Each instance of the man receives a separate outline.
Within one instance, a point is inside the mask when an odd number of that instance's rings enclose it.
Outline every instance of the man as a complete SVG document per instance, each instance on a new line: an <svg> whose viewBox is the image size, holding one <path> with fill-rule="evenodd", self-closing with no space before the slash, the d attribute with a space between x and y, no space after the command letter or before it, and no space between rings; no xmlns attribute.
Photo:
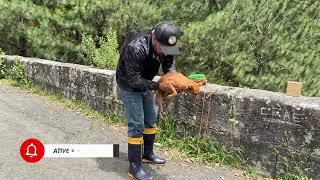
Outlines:
<svg viewBox="0 0 320 180"><path fill-rule="evenodd" d="M158 165L162 165L166 163L165 159L156 156L153 151L155 135L157 131L156 127L157 115L155 101L154 91L160 89L164 91L170 91L168 82L153 82L152 80L158 72L160 64L164 73L171 71L175 71L175 67L173 63L173 56L179 54L179 50L176 45L177 41L181 34L177 27L172 23L167 21L163 21L158 24L156 28L135 34L127 39L122 48L116 74L116 78L119 89L119 94L124 105L125 115L128 121L128 150L129 170L128 175L136 179L153 179L153 177L142 169L142 162L146 162Z"/></svg>

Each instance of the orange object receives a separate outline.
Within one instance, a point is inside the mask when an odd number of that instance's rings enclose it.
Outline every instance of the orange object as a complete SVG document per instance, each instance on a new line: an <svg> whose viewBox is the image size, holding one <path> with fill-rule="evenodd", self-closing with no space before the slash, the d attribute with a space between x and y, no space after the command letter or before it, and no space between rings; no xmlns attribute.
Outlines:
<svg viewBox="0 0 320 180"><path fill-rule="evenodd" d="M177 95L177 92L184 91L190 91L194 94L198 94L200 91L200 86L205 85L206 83L206 81L197 79L196 81L192 80L180 73L176 72L171 72L164 74L159 80L159 82L165 81L169 81L172 87L170 92L164 92L159 89L156 94L157 102L159 109L160 113L162 110L163 97L169 96L170 97Z"/></svg>
<svg viewBox="0 0 320 180"><path fill-rule="evenodd" d="M300 82L288 81L287 88L287 95L290 96L301 96L302 84L302 82Z"/></svg>

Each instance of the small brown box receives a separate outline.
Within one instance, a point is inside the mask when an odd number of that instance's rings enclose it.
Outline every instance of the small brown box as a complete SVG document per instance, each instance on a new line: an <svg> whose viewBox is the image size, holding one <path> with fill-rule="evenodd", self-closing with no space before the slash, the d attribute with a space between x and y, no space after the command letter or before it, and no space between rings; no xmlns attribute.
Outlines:
<svg viewBox="0 0 320 180"><path fill-rule="evenodd" d="M300 82L288 81L287 88L287 96L301 96L302 84L302 82Z"/></svg>

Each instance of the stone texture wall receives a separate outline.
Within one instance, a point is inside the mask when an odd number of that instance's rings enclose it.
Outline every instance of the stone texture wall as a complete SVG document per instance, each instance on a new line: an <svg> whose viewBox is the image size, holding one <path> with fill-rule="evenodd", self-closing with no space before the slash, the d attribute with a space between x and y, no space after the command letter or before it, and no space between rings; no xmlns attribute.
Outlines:
<svg viewBox="0 0 320 180"><path fill-rule="evenodd" d="M8 64L12 64L13 60L16 58L20 59L24 64L25 68L25 74L28 80L34 83L41 85L47 89L59 93L68 98L81 101L95 110L103 113L109 110L114 110L114 106L119 102L116 100L115 75L114 71L98 69L81 65L51 61L33 58L27 58L16 56L6 56L7 62Z"/></svg>
<svg viewBox="0 0 320 180"><path fill-rule="evenodd" d="M289 97L284 94L261 90L246 89L221 86L211 84L204 88L199 96L193 98L191 94L181 94L166 103L166 110L175 116L180 130L187 131L197 134L204 134L228 148L240 148L246 157L260 169L264 170L273 175L280 174L285 167L283 163L287 163L289 168L300 167L304 168L317 179L320 178L320 97Z"/></svg>
<svg viewBox="0 0 320 180"><path fill-rule="evenodd" d="M201 94L197 96L187 93L182 93L171 99L166 99L164 106L165 111L175 117L178 125L178 130L207 136L228 148L240 148L246 157L260 169L265 170L273 175L281 173L281 169L286 168L282 162L287 162L291 168L295 166L304 166L308 172L316 178L320 178L320 97L289 97L284 94L260 90L237 88L209 84L205 87L202 87ZM41 85L50 90L61 93L67 98L79 100L96 110L103 112L121 110L121 106L116 97L115 71L102 70L85 66L31 58L17 57L24 63L26 76L31 81ZM4 56L7 62L11 62L14 56Z"/></svg>

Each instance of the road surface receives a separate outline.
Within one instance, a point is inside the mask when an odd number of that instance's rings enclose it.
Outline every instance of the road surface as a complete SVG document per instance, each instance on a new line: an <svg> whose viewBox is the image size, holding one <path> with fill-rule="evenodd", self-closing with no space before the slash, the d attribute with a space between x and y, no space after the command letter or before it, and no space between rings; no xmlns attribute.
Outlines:
<svg viewBox="0 0 320 180"><path fill-rule="evenodd" d="M114 180L128 179L127 174L128 163L127 160L127 140L126 131L122 128L109 127L106 125L95 120L87 118L79 113L48 101L46 98L9 86L0 85L0 179L28 179L32 180L39 179L51 180L49 179L84 180L88 179L93 180L107 179ZM40 161L32 164L24 161L20 156L19 149L22 142L31 137L38 138L43 144L89 144L93 143L100 144L120 144L120 158L44 158ZM238 171L221 168L210 169L195 163L189 163L178 159L165 156L167 160L166 166L159 167L150 165L144 165L146 170L154 175L157 180L166 179L202 179L219 180L248 179Z"/></svg>

